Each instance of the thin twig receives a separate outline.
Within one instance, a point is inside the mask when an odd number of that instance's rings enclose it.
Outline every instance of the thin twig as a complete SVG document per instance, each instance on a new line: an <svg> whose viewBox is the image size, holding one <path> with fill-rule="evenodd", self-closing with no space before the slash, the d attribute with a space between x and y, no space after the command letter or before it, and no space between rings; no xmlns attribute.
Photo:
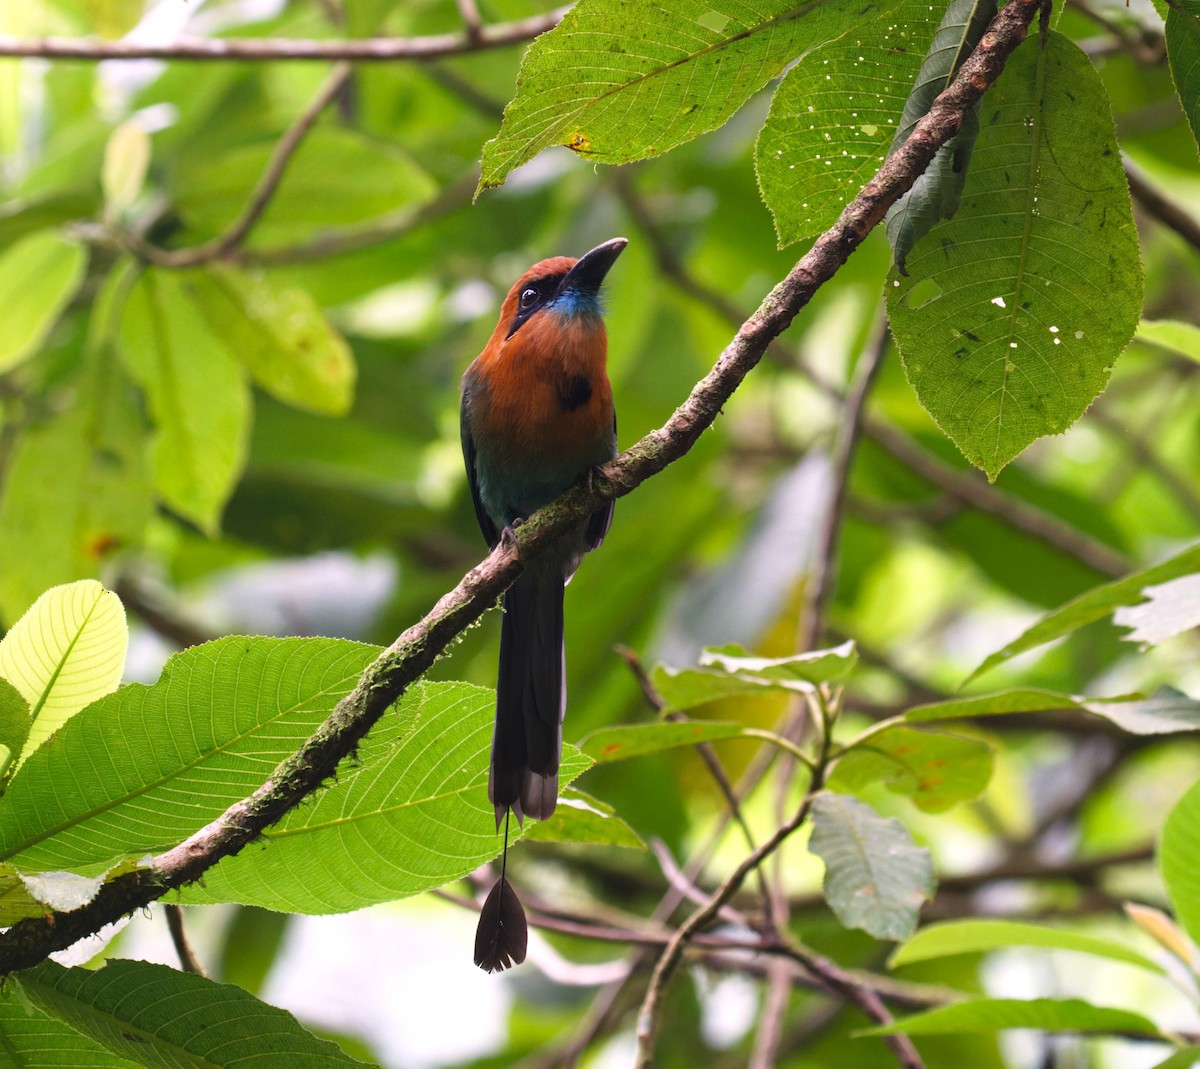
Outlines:
<svg viewBox="0 0 1200 1069"><path fill-rule="evenodd" d="M168 928L180 962L182 971L202 976L206 975L202 966L196 957L188 940L184 925L182 907L176 904L167 903L164 907Z"/></svg>
<svg viewBox="0 0 1200 1069"><path fill-rule="evenodd" d="M1131 193L1143 210L1164 225L1178 234L1195 249L1200 250L1200 222L1186 210L1170 199L1156 186L1147 177L1128 157L1123 157L1124 168Z"/></svg>
<svg viewBox="0 0 1200 1069"><path fill-rule="evenodd" d="M261 38L182 38L168 44L149 44L124 40L110 41L88 38L45 37L24 38L0 34L0 57L25 57L92 62L119 60L216 61L341 61L359 62L426 61L522 43L554 27L568 9L561 8L528 18L481 27L477 33L465 32L406 38L387 37L340 40Z"/></svg>

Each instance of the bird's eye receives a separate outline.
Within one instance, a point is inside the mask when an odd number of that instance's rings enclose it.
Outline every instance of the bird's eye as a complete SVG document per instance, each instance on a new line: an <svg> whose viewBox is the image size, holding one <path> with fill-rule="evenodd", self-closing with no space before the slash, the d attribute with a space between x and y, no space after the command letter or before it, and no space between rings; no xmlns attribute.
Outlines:
<svg viewBox="0 0 1200 1069"><path fill-rule="evenodd" d="M537 300L539 295L537 290L533 288L526 288L520 295L519 302L521 309L529 309Z"/></svg>

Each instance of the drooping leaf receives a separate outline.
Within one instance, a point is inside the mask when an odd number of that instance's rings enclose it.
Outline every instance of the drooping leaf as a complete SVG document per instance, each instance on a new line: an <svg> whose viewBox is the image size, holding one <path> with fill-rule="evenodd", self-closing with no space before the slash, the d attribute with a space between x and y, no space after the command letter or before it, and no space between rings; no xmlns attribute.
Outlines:
<svg viewBox="0 0 1200 1069"><path fill-rule="evenodd" d="M1200 626L1200 572L1169 580L1164 583L1145 587L1142 592L1147 601L1134 605L1117 607L1113 619L1116 626L1132 628L1131 632L1125 637L1128 641L1156 645L1183 632Z"/></svg>
<svg viewBox="0 0 1200 1069"><path fill-rule="evenodd" d="M1142 284L1137 235L1105 90L1090 60L1071 41L1052 32L1031 37L1015 51L981 109L981 130L961 206L953 219L938 225L908 254L906 278L893 271L887 290L888 312L908 378L924 407L969 460L992 477L1036 438L1066 430L1104 387L1113 363L1132 335L1140 314Z"/></svg>
<svg viewBox="0 0 1200 1069"><path fill-rule="evenodd" d="M21 567L0 568L0 615L11 621L48 587L97 574L110 557L140 545L152 511L153 499L146 434L134 387L116 365L109 337L113 306L122 298L111 277L92 304L84 367L72 384L76 402L44 423L35 424L19 438L6 470L0 505L0 561L21 561Z"/></svg>
<svg viewBox="0 0 1200 1069"><path fill-rule="evenodd" d="M24 237L0 253L0 308L4 309L3 330L0 334L0 372L9 370L36 352L84 277L87 256L83 246L51 230L42 230Z"/></svg>
<svg viewBox="0 0 1200 1069"><path fill-rule="evenodd" d="M1170 6L1166 16L1165 38L1170 66L1179 99L1196 143L1200 148L1200 4L1195 0L1179 0Z"/></svg>
<svg viewBox="0 0 1200 1069"><path fill-rule="evenodd" d="M322 414L345 415L352 401L355 373L353 358L345 340L329 323L310 295L304 290L279 285L268 276L246 272L229 265L214 264L186 276L184 287L196 304L214 336L224 344L230 356L244 364L258 385L282 402Z"/></svg>
<svg viewBox="0 0 1200 1069"><path fill-rule="evenodd" d="M895 725L872 735L853 747L838 763L827 784L832 790L852 793L879 782L892 792L909 797L924 812L942 812L961 802L977 797L985 790L992 774L993 762L992 748L982 741L944 733L918 730L901 725Z"/></svg>
<svg viewBox="0 0 1200 1069"><path fill-rule="evenodd" d="M83 580L47 590L13 626L0 642L0 677L10 681L28 705L31 724L18 763L22 762L84 707L114 690L123 675L128 638L124 610L119 598L94 580Z"/></svg>
<svg viewBox="0 0 1200 1069"><path fill-rule="evenodd" d="M325 229L361 222L399 209L414 207L431 199L437 191L433 179L400 147L333 124L314 127L300 144L266 210L247 239L250 247L299 241ZM180 213L192 228L205 235L224 232L244 211L250 193L265 170L275 146L275 138L234 148L176 170L168 180Z"/></svg>
<svg viewBox="0 0 1200 1069"><path fill-rule="evenodd" d="M736 737L742 734L743 727L739 724L710 721L690 721L675 723L668 722L636 725L625 725L601 728L591 732L579 741L579 748L599 764L621 761L671 748L694 745L703 742Z"/></svg>
<svg viewBox="0 0 1200 1069"><path fill-rule="evenodd" d="M898 1020L890 1025L870 1029L865 1033L876 1035L900 1033L919 1035L985 1033L1014 1028L1031 1028L1056 1032L1093 1032L1130 1033L1157 1037L1162 1036L1151 1020L1140 1014L1122 1009L1095 1005L1079 999L1060 999L1044 998L1028 1000L979 998L966 1000Z"/></svg>
<svg viewBox="0 0 1200 1069"><path fill-rule="evenodd" d="M786 73L772 99L770 111L756 141L755 167L762 196L773 216L779 243L782 247L828 228L883 162L895 131L895 124L920 65L921 53L937 28L937 10L919 0L906 0L857 22L854 31L814 48Z"/></svg>
<svg viewBox="0 0 1200 1069"><path fill-rule="evenodd" d="M495 698L492 690L457 683L416 684L360 744L354 765L341 769L336 781L310 803L291 812L262 836L262 849L249 849L207 871L204 882L184 889L181 900L190 903L238 902L303 913L341 912L420 893L465 875L499 855L503 842L486 789ZM559 784L566 786L591 763L571 746L565 746ZM512 822L509 843L518 841L522 829Z"/></svg>
<svg viewBox="0 0 1200 1069"><path fill-rule="evenodd" d="M1063 929L1000 919L967 919L936 923L923 928L893 952L888 963L892 969L908 964L959 954L976 953L1013 947L1036 947L1071 951L1128 963L1159 974L1165 973L1162 967L1144 955L1120 943Z"/></svg>
<svg viewBox="0 0 1200 1069"><path fill-rule="evenodd" d="M1191 787L1175 805L1164 823L1157 851L1157 861L1166 890L1176 916L1194 942L1200 942L1200 868L1196 863L1200 848L1200 782Z"/></svg>
<svg viewBox="0 0 1200 1069"><path fill-rule="evenodd" d="M934 159L914 184L886 213L885 227L897 269L904 274L906 256L913 247L937 222L952 217L957 209L965 182L970 158L979 130L978 103L964 114L958 133L939 149ZM997 10L995 0L951 0L922 64L912 91L906 101L902 117L890 150L894 152L907 141L916 125L928 112L937 96L948 87L962 63L976 46Z"/></svg>
<svg viewBox="0 0 1200 1069"><path fill-rule="evenodd" d="M171 657L154 686L128 685L92 704L30 756L12 782L0 808L0 854L24 872L65 871L94 876L119 861L174 846L264 783L278 763L303 743L379 652L375 647L334 639L283 639L231 637L197 646Z"/></svg>
<svg viewBox="0 0 1200 1069"><path fill-rule="evenodd" d="M288 1013L262 1002L241 989L163 966L140 961L108 960L101 969L65 968L49 961L21 973L12 998L24 997L42 1012L66 1024L125 1060L156 1069L179 1069L183 1066L236 1067L240 1069L273 1069L284 1064L302 1069L363 1065L330 1042L311 1035Z"/></svg>
<svg viewBox="0 0 1200 1069"><path fill-rule="evenodd" d="M964 681L964 685L990 669L1021 653L1068 634L1088 624L1106 617L1120 606L1130 605L1142 601L1142 592L1147 586L1161 583L1200 570L1200 545L1195 545L1158 564L1087 592L1046 615L999 651L989 655Z"/></svg>
<svg viewBox="0 0 1200 1069"><path fill-rule="evenodd" d="M129 294L120 328L121 354L132 376L146 393L155 427L153 454L155 486L166 504L210 534L217 532L221 511L245 462L251 414L250 392L243 372L212 333L176 272L150 269L140 276Z"/></svg>
<svg viewBox="0 0 1200 1069"><path fill-rule="evenodd" d="M854 798L823 791L813 801L810 849L825 861L824 896L843 926L864 930L878 939L906 940L915 930L920 906L934 894L935 881L930 851L916 846L908 832L898 820L881 818L871 807Z"/></svg>
<svg viewBox="0 0 1200 1069"><path fill-rule="evenodd" d="M886 0L852 4L842 0L821 0L800 6L785 0L764 0L755 6L718 0L702 8L685 0L666 0L652 5L630 0L585 0L570 10L556 28L536 39L527 52L518 75L516 96L506 109L501 131L484 149L480 190L499 185L514 170L551 145L562 145L591 161L617 164L658 155L722 124L758 89L815 46L852 30L857 21L893 6Z"/></svg>

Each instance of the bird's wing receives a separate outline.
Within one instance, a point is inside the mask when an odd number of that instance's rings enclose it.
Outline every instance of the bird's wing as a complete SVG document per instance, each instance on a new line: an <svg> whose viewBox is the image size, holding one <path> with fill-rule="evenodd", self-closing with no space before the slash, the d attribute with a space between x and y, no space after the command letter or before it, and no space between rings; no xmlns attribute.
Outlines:
<svg viewBox="0 0 1200 1069"><path fill-rule="evenodd" d="M588 519L584 535L586 551L590 551L597 549L605 538L612 523L615 501L611 501L591 515ZM616 456L617 431L616 414L614 410L610 459Z"/></svg>
<svg viewBox="0 0 1200 1069"><path fill-rule="evenodd" d="M466 471L477 520L487 543L492 548L499 540L499 533L494 522L485 509L481 498L476 463L477 459L475 443L470 429L468 405L470 397L464 392L460 410L460 432Z"/></svg>

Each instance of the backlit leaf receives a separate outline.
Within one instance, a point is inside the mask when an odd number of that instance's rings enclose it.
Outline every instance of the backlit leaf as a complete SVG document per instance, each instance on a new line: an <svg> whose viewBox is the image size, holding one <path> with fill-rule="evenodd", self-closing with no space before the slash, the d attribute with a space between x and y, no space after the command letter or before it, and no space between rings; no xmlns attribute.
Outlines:
<svg viewBox="0 0 1200 1069"><path fill-rule="evenodd" d="M24 237L0 253L0 308L4 309L3 329L0 333L0 372L7 371L36 352L83 279L87 257L83 246L50 230L43 230Z"/></svg>

